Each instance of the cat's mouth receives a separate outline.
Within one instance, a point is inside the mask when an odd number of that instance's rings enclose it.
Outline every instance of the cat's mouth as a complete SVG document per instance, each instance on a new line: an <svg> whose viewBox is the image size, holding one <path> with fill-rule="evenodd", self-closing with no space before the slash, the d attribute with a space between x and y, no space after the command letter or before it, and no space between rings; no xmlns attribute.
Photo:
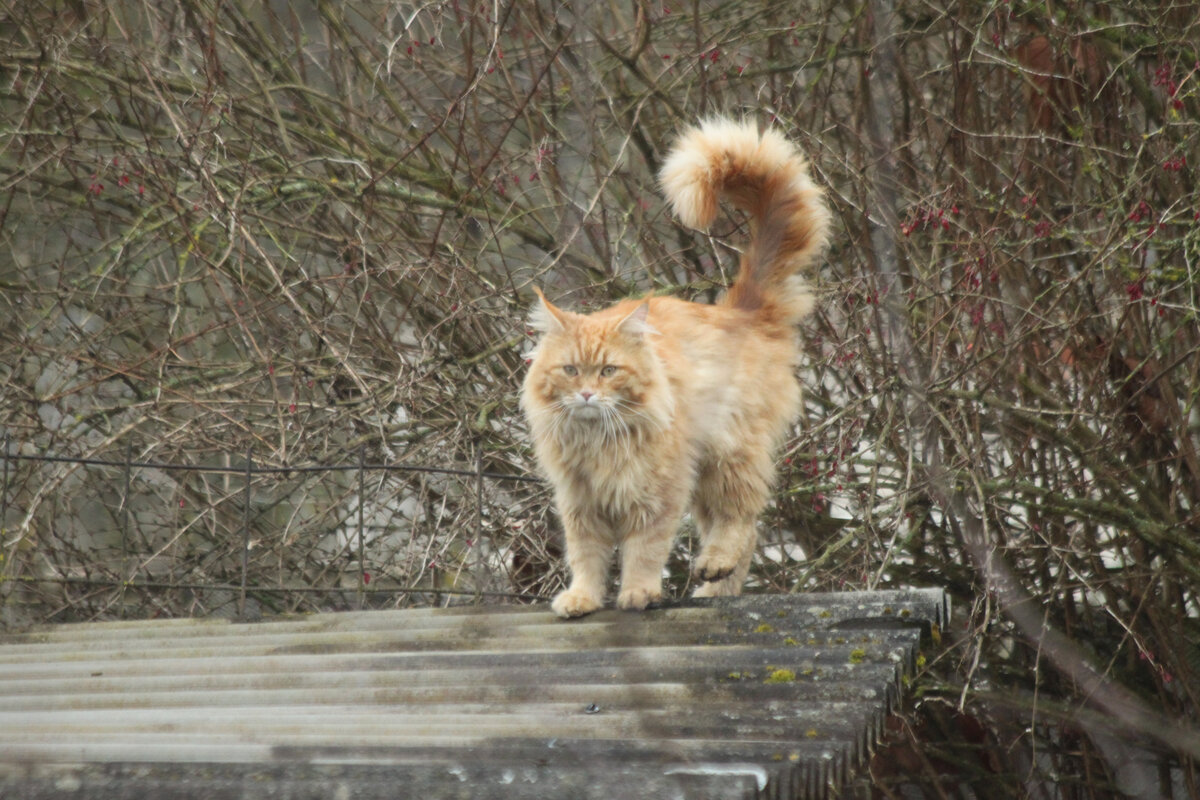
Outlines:
<svg viewBox="0 0 1200 800"><path fill-rule="evenodd" d="M577 402L569 405L568 410L572 418L581 420L600 419L604 414L604 410L598 402Z"/></svg>

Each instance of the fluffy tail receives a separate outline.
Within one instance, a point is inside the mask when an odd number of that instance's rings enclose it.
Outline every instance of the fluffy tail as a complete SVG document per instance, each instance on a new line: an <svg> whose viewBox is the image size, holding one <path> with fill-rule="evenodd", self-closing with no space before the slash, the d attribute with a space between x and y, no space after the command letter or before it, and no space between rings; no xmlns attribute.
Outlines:
<svg viewBox="0 0 1200 800"><path fill-rule="evenodd" d="M751 215L752 239L743 254L735 282L723 300L723 304L758 312L770 311L792 323L812 310L813 298L800 272L818 256L827 241L830 216L823 200L823 193L810 178L807 161L783 135L771 128L760 133L755 123L714 119L682 133L663 166L660 177L664 193L684 225L705 230L715 219L721 195Z"/></svg>

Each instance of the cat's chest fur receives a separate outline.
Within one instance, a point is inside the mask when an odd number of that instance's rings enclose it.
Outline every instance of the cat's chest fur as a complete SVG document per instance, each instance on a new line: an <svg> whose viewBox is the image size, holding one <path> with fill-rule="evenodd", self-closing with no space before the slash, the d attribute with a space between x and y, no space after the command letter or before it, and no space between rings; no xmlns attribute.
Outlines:
<svg viewBox="0 0 1200 800"><path fill-rule="evenodd" d="M618 537L647 517L656 515L665 498L673 494L671 487L679 481L690 482L693 469L688 443L680 430L673 426L648 436L636 435L605 436L581 424L570 436L540 448L542 460L567 507L603 523Z"/></svg>

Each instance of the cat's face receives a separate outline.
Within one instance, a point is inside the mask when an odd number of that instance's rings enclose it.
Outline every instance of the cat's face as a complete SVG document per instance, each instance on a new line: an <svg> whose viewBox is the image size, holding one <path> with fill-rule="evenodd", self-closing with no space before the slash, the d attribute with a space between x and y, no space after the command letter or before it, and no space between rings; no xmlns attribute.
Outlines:
<svg viewBox="0 0 1200 800"><path fill-rule="evenodd" d="M598 431L621 433L645 419L648 395L654 390L659 372L652 349L646 339L649 328L646 323L647 307L644 303L624 315L603 312L588 316L563 312L543 299L541 308L535 308L532 324L544 333L534 353L526 381L523 401L528 413L555 428L563 426L594 426Z"/></svg>

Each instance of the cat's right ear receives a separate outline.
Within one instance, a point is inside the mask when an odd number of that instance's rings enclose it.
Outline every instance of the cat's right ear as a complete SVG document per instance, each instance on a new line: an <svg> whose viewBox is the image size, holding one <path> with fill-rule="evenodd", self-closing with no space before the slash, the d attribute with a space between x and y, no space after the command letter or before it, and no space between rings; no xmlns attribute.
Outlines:
<svg viewBox="0 0 1200 800"><path fill-rule="evenodd" d="M530 311L529 326L540 333L559 333L565 330L568 324L568 313L558 308L548 301L540 289L533 287L538 299Z"/></svg>

